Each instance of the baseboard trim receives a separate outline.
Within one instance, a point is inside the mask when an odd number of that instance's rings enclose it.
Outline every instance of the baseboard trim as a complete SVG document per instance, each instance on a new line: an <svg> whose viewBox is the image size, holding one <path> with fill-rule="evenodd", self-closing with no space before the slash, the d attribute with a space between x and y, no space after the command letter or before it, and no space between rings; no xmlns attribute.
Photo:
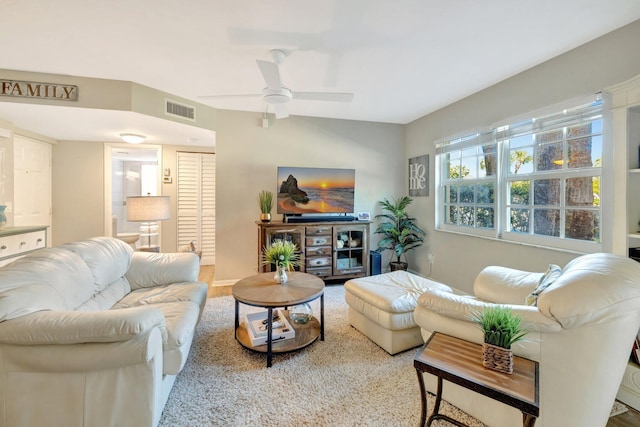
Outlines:
<svg viewBox="0 0 640 427"><path fill-rule="evenodd" d="M619 389L617 395L617 399L623 403L639 411L640 411L640 366L630 361L628 364Z"/></svg>
<svg viewBox="0 0 640 427"><path fill-rule="evenodd" d="M213 287L231 286L241 279L232 279L230 280L223 280L215 281L210 285Z"/></svg>

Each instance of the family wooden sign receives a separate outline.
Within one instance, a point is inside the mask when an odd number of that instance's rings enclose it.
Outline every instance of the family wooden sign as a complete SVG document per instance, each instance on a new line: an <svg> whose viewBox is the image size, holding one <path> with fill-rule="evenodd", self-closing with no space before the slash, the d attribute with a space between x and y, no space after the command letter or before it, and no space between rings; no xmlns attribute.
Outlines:
<svg viewBox="0 0 640 427"><path fill-rule="evenodd" d="M78 87L74 85L68 85L52 83L21 81L0 79L0 96L5 96L27 98L34 98L69 101L76 101L78 97Z"/></svg>

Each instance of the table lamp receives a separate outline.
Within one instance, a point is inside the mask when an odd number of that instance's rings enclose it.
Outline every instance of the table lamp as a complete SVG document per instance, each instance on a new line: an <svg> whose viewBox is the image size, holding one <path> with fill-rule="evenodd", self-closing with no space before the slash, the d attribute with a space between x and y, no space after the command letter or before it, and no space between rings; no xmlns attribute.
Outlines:
<svg viewBox="0 0 640 427"><path fill-rule="evenodd" d="M169 196L148 196L132 196L126 198L126 203L127 221L142 223L140 227L141 233L141 237L146 235L148 238L148 249L151 250L151 235L158 235L152 231L157 230L157 225L155 221L165 220L170 218L170 212L171 208Z"/></svg>

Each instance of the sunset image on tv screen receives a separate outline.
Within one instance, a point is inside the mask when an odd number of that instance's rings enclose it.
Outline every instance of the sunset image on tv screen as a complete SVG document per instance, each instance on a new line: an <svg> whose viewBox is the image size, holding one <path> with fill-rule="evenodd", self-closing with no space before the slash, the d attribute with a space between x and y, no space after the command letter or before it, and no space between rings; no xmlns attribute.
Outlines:
<svg viewBox="0 0 640 427"><path fill-rule="evenodd" d="M352 213L354 205L355 175L355 169L310 168L296 167L278 167L278 176L277 213L282 214L327 213Z"/></svg>

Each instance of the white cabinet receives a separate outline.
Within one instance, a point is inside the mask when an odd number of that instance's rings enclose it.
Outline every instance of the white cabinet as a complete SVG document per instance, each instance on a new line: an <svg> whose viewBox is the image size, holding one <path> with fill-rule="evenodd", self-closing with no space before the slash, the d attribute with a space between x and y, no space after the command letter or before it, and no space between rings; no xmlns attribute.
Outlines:
<svg viewBox="0 0 640 427"><path fill-rule="evenodd" d="M611 95L611 130L613 138L613 149L609 151L614 153L612 170L607 171L607 178L612 179L614 183L612 233L612 253L628 256L629 248L640 247L640 192L640 76L629 81L606 90Z"/></svg>
<svg viewBox="0 0 640 427"><path fill-rule="evenodd" d="M639 411L640 409L640 366L631 361L629 361L626 369L617 395L617 399Z"/></svg>
<svg viewBox="0 0 640 427"><path fill-rule="evenodd" d="M636 248L640 247L640 197L637 196L640 194L640 105L630 107L626 109L627 125L627 148L629 169L629 173L627 179L627 209L628 237L627 244L628 248Z"/></svg>
<svg viewBox="0 0 640 427"><path fill-rule="evenodd" d="M13 225L20 226L51 225L51 197L52 191L51 144L35 140L18 135L14 135L14 186Z"/></svg>
<svg viewBox="0 0 640 427"><path fill-rule="evenodd" d="M612 252L627 256L634 252L633 248L640 248L640 90L640 76L606 90L611 96L611 114L613 141L615 157L614 166L611 172L615 184L614 195L614 218L612 226ZM617 397L622 402L640 411L640 366L630 361L626 369Z"/></svg>
<svg viewBox="0 0 640 427"><path fill-rule="evenodd" d="M0 231L0 267L5 265L13 261L18 258L36 250L46 247L47 242L46 237L46 226L39 227L35 226L33 227L7 227Z"/></svg>

